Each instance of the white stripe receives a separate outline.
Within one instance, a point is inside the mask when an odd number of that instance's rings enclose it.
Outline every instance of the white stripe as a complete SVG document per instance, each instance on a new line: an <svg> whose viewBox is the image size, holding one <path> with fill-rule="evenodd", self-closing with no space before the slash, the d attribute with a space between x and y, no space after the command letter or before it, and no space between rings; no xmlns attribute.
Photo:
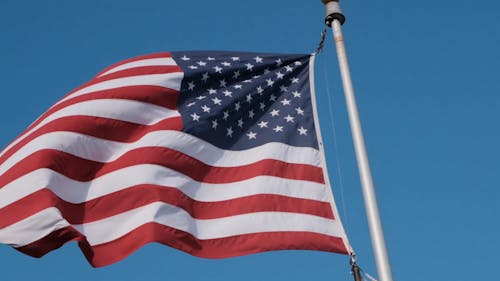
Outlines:
<svg viewBox="0 0 500 281"><path fill-rule="evenodd" d="M135 61L123 64L122 64L107 71L103 73L98 76L99 77L116 72L127 69L146 66L169 66L176 65L175 61L170 57L166 57L162 58L153 58Z"/></svg>
<svg viewBox="0 0 500 281"><path fill-rule="evenodd" d="M153 86L159 86L179 91L181 86L181 82L183 78L183 72L172 72L174 73L159 74L155 74L143 75L121 78L100 82L81 89L67 96L54 105L54 106L64 101L75 97L80 96L98 91L108 90L121 87L132 86L144 85Z"/></svg>
<svg viewBox="0 0 500 281"><path fill-rule="evenodd" d="M245 234L253 233L277 231L308 231L333 236L337 236L336 227L330 227L337 222L332 220L310 215L292 213L276 212L269 212L253 213L221 218L204 220L198 219L194 219L185 211L181 208L164 203L157 202L135 209L101 220L81 225L75 225L75 228L84 234L91 245L96 245L112 241L124 235L147 222L154 222L190 233L195 237L199 239L213 239Z"/></svg>
<svg viewBox="0 0 500 281"><path fill-rule="evenodd" d="M69 226L69 224L62 216L60 212L57 208L48 208L34 215L7 227L0 229L0 242L15 247L23 246L38 240L59 229Z"/></svg>
<svg viewBox="0 0 500 281"><path fill-rule="evenodd" d="M122 99L98 99L77 103L63 108L46 117L44 120L18 138L6 147L0 156L6 152L12 147L23 140L33 132L50 122L62 117L75 116L89 116L107 118L130 122L143 125L150 125L167 118L176 117L181 116L178 111L155 105L148 103L138 101Z"/></svg>
<svg viewBox="0 0 500 281"><path fill-rule="evenodd" d="M36 151L47 149L53 149L61 151L89 160L106 163L113 161L129 151L143 147L161 147L173 149L181 152L212 166L227 167L239 166L254 163L263 159L274 159L290 163L305 164L320 166L318 150L308 147L295 147L280 143L269 143L246 150L238 151L233 151L221 149L195 137L182 132L164 130L166 131L155 131L147 134L135 142L131 143L125 143L106 140L82 134L70 132L53 132L42 135L29 142L0 165L0 176L18 162Z"/></svg>
<svg viewBox="0 0 500 281"><path fill-rule="evenodd" d="M180 116L180 114L177 110L173 110L152 104L133 100L121 99L97 99L74 104L64 108L52 114L47 117L30 131L33 131L56 119L71 116L89 116L114 119L144 125L153 124L163 119Z"/></svg>
<svg viewBox="0 0 500 281"><path fill-rule="evenodd" d="M133 186L143 184L150 184L175 188L179 190L194 200L204 202L215 202L260 194L272 194L304 199L329 202L328 192L325 185L308 181L285 179L269 176L261 176L237 182L220 184L204 183L195 181L182 173L161 166L149 164L142 164L121 169L107 174L88 182L82 182L70 179L61 174L46 168L33 171L13 181L0 189L0 209L28 195L44 188L48 188L64 201L77 204L84 202L126 189Z"/></svg>
<svg viewBox="0 0 500 281"><path fill-rule="evenodd" d="M173 73L161 74L156 74L142 75L115 79L97 83L81 89L67 96L52 106L52 108L66 100L79 96L89 94L97 91L101 91L130 86L159 86L179 91L181 87L181 83L185 73L179 72L171 72ZM30 132L25 132L20 135L17 140L9 145L0 152L0 157L14 145L26 136ZM39 120L38 118L35 122Z"/></svg>
<svg viewBox="0 0 500 281"><path fill-rule="evenodd" d="M251 213L221 218L204 220L200 219L194 219L183 209L164 203L156 202L120 214L97 221L80 225L73 225L77 230L83 234L91 245L97 245L113 241L146 223L153 222L180 230L189 233L199 239L214 239L246 234L283 231L303 231L317 233L336 237L340 235L338 221L311 215L283 212L267 212ZM10 244L16 247L24 246L41 238L54 230L63 227L65 222L61 218L61 214L52 207L16 223L0 230L0 242Z"/></svg>
<svg viewBox="0 0 500 281"><path fill-rule="evenodd" d="M108 90L121 87L146 85L147 86L161 86L179 91L181 86L181 82L183 78L183 72L173 72L175 73L145 75L121 78L106 81L88 86L77 91L67 96L52 106L52 108L66 100L79 96L92 93L98 91ZM20 135L17 140L9 145L0 152L1 157L5 152L22 139L26 137L29 132L25 132ZM38 118L35 122L39 120Z"/></svg>

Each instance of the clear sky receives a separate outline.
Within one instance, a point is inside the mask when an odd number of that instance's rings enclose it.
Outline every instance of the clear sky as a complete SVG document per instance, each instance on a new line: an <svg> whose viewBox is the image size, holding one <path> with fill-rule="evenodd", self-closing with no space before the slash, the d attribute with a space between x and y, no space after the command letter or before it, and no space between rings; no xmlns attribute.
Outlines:
<svg viewBox="0 0 500 281"><path fill-rule="evenodd" d="M350 63L394 276L396 280L498 280L498 253L500 249L500 125L500 26L498 1L438 1L430 2L385 0L377 1L345 1L341 3L347 18L344 30ZM0 146L4 147L39 115L66 93L83 83L106 66L129 57L160 51L191 50L233 50L296 53L308 53L314 51L323 27L324 9L320 0L270 1L131 0L39 1L1 0L0 4L1 120ZM29 257L0 244L1 280L288 280L351 280L347 256L313 251L280 251L221 260L196 258L159 244L147 245L123 261L105 268L95 269L90 267L74 242L39 259ZM316 68L317 93L334 194L352 244L358 254L359 265L369 274L376 275L369 235L332 38L329 32L324 53L318 57ZM337 142L334 149L327 94L332 96Z"/></svg>

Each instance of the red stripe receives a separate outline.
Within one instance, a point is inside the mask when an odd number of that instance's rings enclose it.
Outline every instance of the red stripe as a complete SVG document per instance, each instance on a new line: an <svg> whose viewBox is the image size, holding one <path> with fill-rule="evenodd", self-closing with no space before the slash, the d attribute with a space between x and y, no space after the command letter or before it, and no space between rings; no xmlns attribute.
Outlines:
<svg viewBox="0 0 500 281"><path fill-rule="evenodd" d="M177 90L156 86L151 86L140 85L132 86L122 87L90 93L83 96L79 96L68 100L51 108L26 129L23 133L34 127L49 115L56 111L75 103L85 101L101 98L116 98L136 100L147 102L172 109L177 109L178 92ZM101 77L96 77L88 82L78 87L63 97L63 99L80 90L94 84L113 79L141 75L179 72L183 71L178 65L172 66L160 66L138 67L120 71ZM160 58L167 58L171 57L171 53L166 52L136 57L120 62L105 69L100 73L104 73L108 70L123 64L143 59ZM157 98L160 93L164 94L163 98L158 100ZM169 97L169 94L176 94L176 97ZM23 135L21 134L18 138Z"/></svg>
<svg viewBox="0 0 500 281"><path fill-rule="evenodd" d="M289 179L310 181L320 183L324 183L321 167L309 165L289 163L271 159L265 159L251 164L233 167L218 167L208 165L194 158L175 150L157 147L142 147L128 152L112 162L102 163L81 158L58 150L46 149L38 151L18 162L0 177L0 188L17 178L40 168L48 168L75 180L88 181L114 171L130 166L142 164L155 164L175 170L199 182L212 183L229 183L252 178L263 175L272 176Z"/></svg>
<svg viewBox="0 0 500 281"><path fill-rule="evenodd" d="M132 62L146 59L163 58L168 58L172 57L171 53L167 52L160 52L162 53L158 53L143 55L127 59L114 64L106 68L97 74L96 77L97 77L110 70L121 65Z"/></svg>
<svg viewBox="0 0 500 281"><path fill-rule="evenodd" d="M113 79L129 77L141 75L154 74L181 72L183 72L179 66L152 66L150 67L138 67L130 69L117 72L119 74L114 74L114 73L100 77L96 77L89 81L79 86L61 98L62 100L67 98L76 92L93 85L106 81L113 80ZM148 73L149 70L152 73Z"/></svg>
<svg viewBox="0 0 500 281"><path fill-rule="evenodd" d="M95 267L102 267L122 260L144 245L153 242L157 242L180 250L195 256L206 258L227 258L268 251L294 249L323 251L344 254L348 254L341 238L310 232L271 232L248 234L216 239L200 240L188 233L169 227L155 223L146 223L118 239L107 243L91 247L86 240L72 227L61 229L33 243L16 249L31 256L40 257L70 241L77 240L82 251L91 265Z"/></svg>
<svg viewBox="0 0 500 281"><path fill-rule="evenodd" d="M265 194L246 196L234 199L215 202L204 202L193 200L176 188L147 184L149 185L138 185L78 204L70 203L61 199L49 189L43 189L35 192L5 207L0 209L0 228L8 226L50 207L56 207L70 224L83 224L99 220L156 202L163 202L183 209L195 219L213 219L257 212L286 212L308 214L330 219L334 219L329 203L314 200L295 198L281 195Z"/></svg>
<svg viewBox="0 0 500 281"><path fill-rule="evenodd" d="M86 116L70 116L60 118L50 122L33 132L9 149L5 154L0 157L0 165L3 163L16 152L32 140L42 135L53 132L64 131L78 133L108 140L128 143L137 141L146 134L154 131L163 130L182 130L183 126L181 117L176 117L165 119L155 124L149 125L142 125L129 122L105 118Z"/></svg>
<svg viewBox="0 0 500 281"><path fill-rule="evenodd" d="M179 96L179 92L178 91L158 86L150 86L142 85L140 86L129 86L94 92L90 94L79 96L65 101L52 107L48 110L31 125L25 130L27 131L36 126L46 118L52 114L66 107L82 102L101 99L124 99L138 101L152 104L174 110L176 110Z"/></svg>
<svg viewBox="0 0 500 281"><path fill-rule="evenodd" d="M164 74L169 73L184 72L179 66L175 65L164 65L162 66L143 66L137 67L121 70L99 77L93 79L87 83L81 86L85 87L105 81L121 78L136 76L142 75L157 74ZM74 90L71 92L73 93L76 91Z"/></svg>
<svg viewBox="0 0 500 281"><path fill-rule="evenodd" d="M89 244L83 236L74 228L69 226L55 231L40 239L23 247L13 248L25 254L29 255L33 257L39 258L43 256L51 251L59 248L68 242L73 241L79 241L79 245L84 253L88 260L92 255L92 251Z"/></svg>
<svg viewBox="0 0 500 281"><path fill-rule="evenodd" d="M22 137L30 130L35 127L52 114L64 108L77 103L99 99L122 99L133 100L152 104L174 110L177 110L177 105L179 94L177 91L157 86L128 86L130 87L125 87L102 91L95 92L91 94L76 97L63 102L54 106L47 111L19 135L14 141ZM5 160L6 154L12 155L14 152L11 147L0 159L0 165Z"/></svg>

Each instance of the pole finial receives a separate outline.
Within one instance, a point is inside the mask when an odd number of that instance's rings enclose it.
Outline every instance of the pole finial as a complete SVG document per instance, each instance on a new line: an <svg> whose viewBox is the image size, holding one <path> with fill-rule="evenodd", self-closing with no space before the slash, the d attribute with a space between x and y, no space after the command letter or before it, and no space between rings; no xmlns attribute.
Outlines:
<svg viewBox="0 0 500 281"><path fill-rule="evenodd" d="M337 20L341 23L339 24L344 24L345 21L345 17L340 9L339 0L321 0L325 5L326 12L325 23L330 28L333 21L333 20Z"/></svg>

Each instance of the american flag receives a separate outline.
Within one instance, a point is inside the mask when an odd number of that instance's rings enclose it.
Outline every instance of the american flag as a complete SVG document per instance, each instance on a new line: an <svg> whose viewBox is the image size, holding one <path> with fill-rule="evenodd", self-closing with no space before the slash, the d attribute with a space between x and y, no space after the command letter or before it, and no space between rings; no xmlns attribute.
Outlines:
<svg viewBox="0 0 500 281"><path fill-rule="evenodd" d="M324 168L323 154L316 129L312 99L309 55L264 54L236 52L172 52L141 56L112 65L66 96L50 108L0 153L0 243L8 244L27 255L39 257L75 239L92 266L100 267L119 261L147 243L158 242L200 257L221 258L273 250L304 249L349 253L350 247L337 213Z"/></svg>

